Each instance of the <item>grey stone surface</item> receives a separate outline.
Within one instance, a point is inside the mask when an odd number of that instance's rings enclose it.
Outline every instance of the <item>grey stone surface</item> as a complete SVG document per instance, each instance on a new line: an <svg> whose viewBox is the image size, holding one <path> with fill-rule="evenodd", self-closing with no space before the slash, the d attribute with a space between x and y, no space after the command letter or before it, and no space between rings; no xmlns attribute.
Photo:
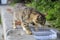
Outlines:
<svg viewBox="0 0 60 40"><path fill-rule="evenodd" d="M0 25L0 40L3 40L3 36L2 38L3 32L3 28L1 24Z"/></svg>

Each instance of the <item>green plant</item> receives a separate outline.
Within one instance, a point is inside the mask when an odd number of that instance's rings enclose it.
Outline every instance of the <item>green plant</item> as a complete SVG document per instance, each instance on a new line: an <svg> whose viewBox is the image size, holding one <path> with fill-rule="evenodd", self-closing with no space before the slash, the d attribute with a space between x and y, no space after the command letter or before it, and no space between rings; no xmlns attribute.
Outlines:
<svg viewBox="0 0 60 40"><path fill-rule="evenodd" d="M31 0L11 0L11 3L9 4L13 5L17 3L22 3L26 4L27 3L31 3Z"/></svg>
<svg viewBox="0 0 60 40"><path fill-rule="evenodd" d="M0 25L1 23L1 15L0 17Z"/></svg>

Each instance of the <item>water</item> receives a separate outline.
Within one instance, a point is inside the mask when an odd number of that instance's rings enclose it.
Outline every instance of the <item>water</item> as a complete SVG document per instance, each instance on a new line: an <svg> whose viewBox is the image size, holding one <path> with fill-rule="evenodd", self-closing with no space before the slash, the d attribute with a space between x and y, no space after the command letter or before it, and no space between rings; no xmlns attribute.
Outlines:
<svg viewBox="0 0 60 40"><path fill-rule="evenodd" d="M35 31L35 29L32 29L33 35L36 40L55 40L57 37L57 33L52 29L43 29L39 28L38 31Z"/></svg>

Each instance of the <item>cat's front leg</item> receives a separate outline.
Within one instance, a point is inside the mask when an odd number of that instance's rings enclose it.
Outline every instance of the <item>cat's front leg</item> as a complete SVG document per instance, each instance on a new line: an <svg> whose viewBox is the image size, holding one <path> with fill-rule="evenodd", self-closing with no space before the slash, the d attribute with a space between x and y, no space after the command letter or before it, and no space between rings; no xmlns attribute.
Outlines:
<svg viewBox="0 0 60 40"><path fill-rule="evenodd" d="M32 32L30 28L29 29L29 24L25 23L22 23L21 25L23 29L23 30L27 33L25 34L32 35Z"/></svg>
<svg viewBox="0 0 60 40"><path fill-rule="evenodd" d="M12 23L13 29L16 29L16 27L15 23Z"/></svg>
<svg viewBox="0 0 60 40"><path fill-rule="evenodd" d="M34 24L35 31L38 31L39 25L36 21L33 22Z"/></svg>

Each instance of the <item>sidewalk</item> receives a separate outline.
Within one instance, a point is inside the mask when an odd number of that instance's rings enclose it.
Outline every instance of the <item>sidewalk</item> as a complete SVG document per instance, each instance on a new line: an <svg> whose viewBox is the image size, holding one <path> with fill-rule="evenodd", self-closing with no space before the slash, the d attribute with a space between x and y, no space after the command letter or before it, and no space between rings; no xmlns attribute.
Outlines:
<svg viewBox="0 0 60 40"><path fill-rule="evenodd" d="M3 36L2 38L3 32L3 28L1 24L0 25L0 40L3 40Z"/></svg>

